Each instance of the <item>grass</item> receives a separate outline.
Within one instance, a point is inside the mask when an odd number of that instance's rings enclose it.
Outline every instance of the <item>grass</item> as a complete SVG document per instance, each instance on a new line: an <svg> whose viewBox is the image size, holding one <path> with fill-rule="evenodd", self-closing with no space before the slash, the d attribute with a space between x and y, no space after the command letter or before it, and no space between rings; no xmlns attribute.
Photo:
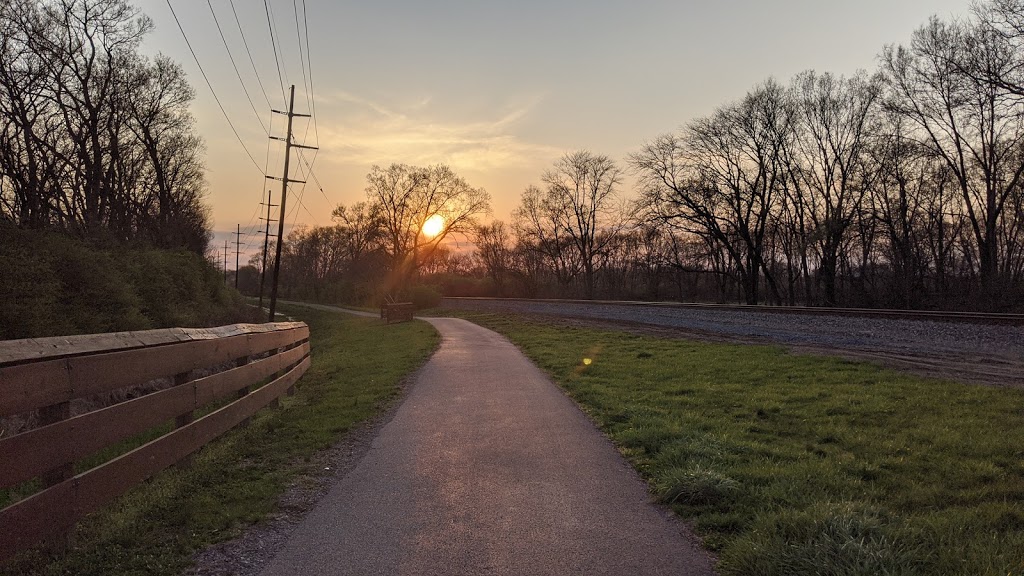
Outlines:
<svg viewBox="0 0 1024 576"><path fill-rule="evenodd" d="M789 354L784 348L716 344L638 336L620 332L550 326L509 315L461 312L457 314L508 336L572 396L649 482L654 495L693 525L708 547L718 554L721 574L754 575L826 574L833 575L1024 575L1024 393L920 378L861 363L832 358Z"/></svg>
<svg viewBox="0 0 1024 576"><path fill-rule="evenodd" d="M212 326L250 320L240 294L225 286L222 274L200 255L182 250L175 251L138 247L103 247L53 231L19 230L0 220L0 303L0 339L11 339L175 327Z"/></svg>
<svg viewBox="0 0 1024 576"><path fill-rule="evenodd" d="M107 508L80 523L75 535L75 547L66 555L50 557L39 551L24 554L0 568L1 575L177 575L188 566L193 553L211 544L235 537L248 525L266 517L275 507L278 497L289 484L312 472L312 455L335 444L350 429L374 415L398 396L400 380L423 363L439 342L436 332L422 321L385 326L376 320L289 306L283 311L310 324L313 364L299 383L295 397L282 397L282 409L260 411L247 427L235 429L195 454L191 465L169 469L135 488Z"/></svg>

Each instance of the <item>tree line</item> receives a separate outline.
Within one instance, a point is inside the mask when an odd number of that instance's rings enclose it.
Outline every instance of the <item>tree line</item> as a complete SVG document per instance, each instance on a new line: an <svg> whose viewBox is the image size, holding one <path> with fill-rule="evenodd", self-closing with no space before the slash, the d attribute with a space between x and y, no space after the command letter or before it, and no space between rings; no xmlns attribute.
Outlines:
<svg viewBox="0 0 1024 576"><path fill-rule="evenodd" d="M0 219L24 229L56 229L84 238L113 242L136 242L163 248L186 248L202 255L209 240L209 214L202 201L205 190L202 140L196 135L189 107L194 95L180 66L163 55L151 59L138 53L140 41L152 29L152 21L124 0L6 0L0 3Z"/></svg>
<svg viewBox="0 0 1024 576"><path fill-rule="evenodd" d="M1024 0L992 0L974 7L968 19L949 21L933 18L914 32L908 44L884 48L876 71L843 76L806 70L787 83L769 79L705 117L649 141L622 162L585 150L566 154L541 175L539 185L527 186L510 221L476 222L487 210L483 191L478 204L455 192L465 210L440 237L424 239L422 223L439 209L422 200L430 170L403 166L375 167L368 178L367 202L335 210L336 226L295 231L285 264L296 271L294 290L363 283L364 289L334 294L331 299L365 299L377 282L390 290L399 284L431 283L454 295L542 296L702 300L795 305L987 309L1014 309L1024 292ZM471 253L443 240L463 233L475 248ZM627 196L623 182L632 173L638 186Z"/></svg>
<svg viewBox="0 0 1024 576"><path fill-rule="evenodd" d="M332 212L333 226L299 227L290 231L282 247L280 291L283 297L363 304L388 299L419 298L418 293L435 291L425 287L440 269L438 263L451 258L450 241L471 236L480 224L480 218L491 213L490 196L484 189L472 186L447 165L422 167L396 163L386 167L374 166L367 176L366 200L348 206L340 205ZM252 257L248 266L239 271L239 288L250 295L258 292L263 266L261 253ZM424 232L424 226L431 217L440 217L444 224L432 235Z"/></svg>

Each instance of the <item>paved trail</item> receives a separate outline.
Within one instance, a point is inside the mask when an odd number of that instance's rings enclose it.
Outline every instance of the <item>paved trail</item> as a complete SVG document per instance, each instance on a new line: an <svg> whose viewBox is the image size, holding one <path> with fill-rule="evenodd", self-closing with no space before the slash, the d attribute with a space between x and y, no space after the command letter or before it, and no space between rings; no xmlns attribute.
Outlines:
<svg viewBox="0 0 1024 576"><path fill-rule="evenodd" d="M298 527L287 544L264 571L263 575L476 574L517 575L624 574L711 575L710 560L679 522L651 503L646 488L624 460L569 399L508 341L493 332L459 319L428 319L443 335L441 347L419 374L412 391L359 464L334 487Z"/></svg>

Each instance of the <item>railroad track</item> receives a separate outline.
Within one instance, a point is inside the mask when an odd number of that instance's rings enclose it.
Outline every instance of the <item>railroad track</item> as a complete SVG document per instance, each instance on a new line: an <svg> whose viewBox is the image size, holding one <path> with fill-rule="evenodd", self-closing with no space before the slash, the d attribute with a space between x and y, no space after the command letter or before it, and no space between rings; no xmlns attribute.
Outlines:
<svg viewBox="0 0 1024 576"><path fill-rule="evenodd" d="M508 312L568 325L585 325L664 336L750 344L779 343L797 352L819 353L875 362L923 375L991 385L1024 388L1024 314L1011 314L831 308L758 306L656 302L464 298L446 298L443 305L452 308Z"/></svg>
<svg viewBox="0 0 1024 576"><path fill-rule="evenodd" d="M1024 314L1012 313L964 312L925 310L875 309L865 308L835 308L800 306L747 305L739 304L686 303L662 301L655 302L647 301L560 299L493 298L488 297L445 297L449 301L512 302L612 306L638 306L656 308L668 308L767 313L776 314L795 314L913 320L923 320L941 322L958 322L1015 326L1024 326Z"/></svg>

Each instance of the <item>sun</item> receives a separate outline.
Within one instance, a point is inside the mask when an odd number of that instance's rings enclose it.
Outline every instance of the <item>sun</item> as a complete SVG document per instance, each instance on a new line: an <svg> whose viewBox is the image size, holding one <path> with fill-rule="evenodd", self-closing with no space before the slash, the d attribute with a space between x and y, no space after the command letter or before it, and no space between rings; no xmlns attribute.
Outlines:
<svg viewBox="0 0 1024 576"><path fill-rule="evenodd" d="M445 226L445 219L439 214L434 214L427 219L423 225L422 230L423 234L429 238L433 238L442 232Z"/></svg>

